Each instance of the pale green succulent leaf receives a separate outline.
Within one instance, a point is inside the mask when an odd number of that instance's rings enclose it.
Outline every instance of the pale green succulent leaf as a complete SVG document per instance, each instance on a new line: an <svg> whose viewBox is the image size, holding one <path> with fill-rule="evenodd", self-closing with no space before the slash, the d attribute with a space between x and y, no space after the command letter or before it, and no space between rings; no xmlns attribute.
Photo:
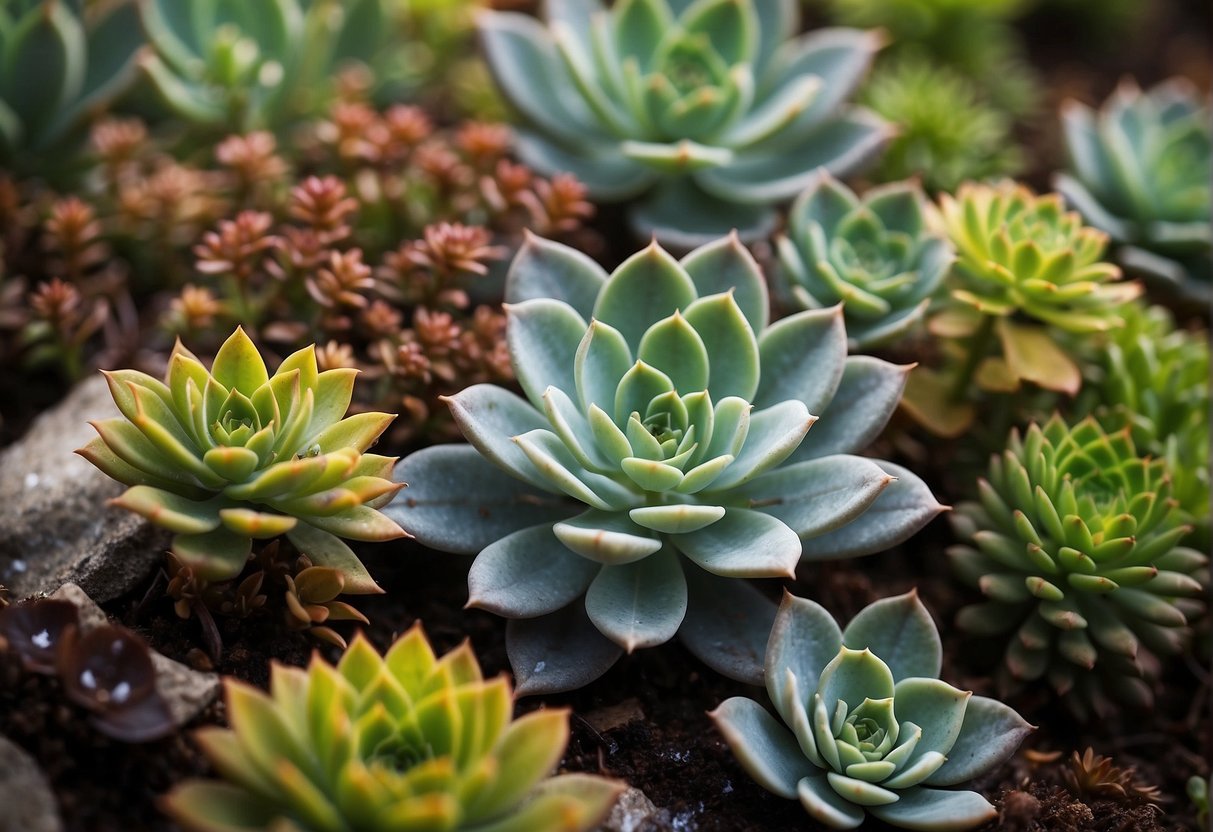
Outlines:
<svg viewBox="0 0 1213 832"><path fill-rule="evenodd" d="M841 631L833 618L825 609L815 602L785 593L771 631L765 654L765 685L772 701L785 723L791 724L794 707L803 707L803 702L797 703L788 699L787 673L793 674L799 688L816 689L817 681L826 665L836 657L842 645Z"/></svg>
<svg viewBox="0 0 1213 832"><path fill-rule="evenodd" d="M822 28L785 43L776 55L775 68L782 79L793 79L807 75L815 76L823 80L823 93L801 124L812 124L829 114L837 111L844 101L852 97L866 75L874 56L881 44L881 35L877 32L846 28Z"/></svg>
<svg viewBox="0 0 1213 832"><path fill-rule="evenodd" d="M584 470L557 436L549 430L537 429L513 438L516 444L520 447L530 462L552 489L560 491L592 507L604 510L618 509L635 502L635 495L609 478Z"/></svg>
<svg viewBox="0 0 1213 832"><path fill-rule="evenodd" d="M736 757L748 774L762 787L775 794L790 799L796 796L797 782L813 773L814 767L804 756L791 733L755 701L742 697L733 697L720 704L710 715Z"/></svg>
<svg viewBox="0 0 1213 832"><path fill-rule="evenodd" d="M655 236L667 244L679 250L689 250L709 244L735 231L742 241L755 242L768 236L777 225L777 214L770 206L743 204L724 195L714 195L702 188L693 177L666 179L655 187L651 195L632 207L628 214L628 221L634 232L641 237Z"/></svg>
<svg viewBox="0 0 1213 832"><path fill-rule="evenodd" d="M357 505L328 516L309 515L299 518L305 523L340 537L355 540L380 542L405 537L407 533L393 520L374 509L364 505Z"/></svg>
<svg viewBox="0 0 1213 832"><path fill-rule="evenodd" d="M832 789L842 797L851 802L864 807L872 807L893 804L898 800L898 794L882 787L868 782L831 771L826 774L827 781Z"/></svg>
<svg viewBox="0 0 1213 832"><path fill-rule="evenodd" d="M686 139L670 143L629 140L620 144L620 151L624 157L666 175L678 175L730 165L734 160L734 152L726 148L705 145Z"/></svg>
<svg viewBox="0 0 1213 832"><path fill-rule="evenodd" d="M851 829L859 827L864 821L865 809L840 796L830 784L825 776L815 774L801 779L797 787L797 797L810 816L833 829Z"/></svg>
<svg viewBox="0 0 1213 832"><path fill-rule="evenodd" d="M544 491L553 492L553 486L541 477L519 446L513 442L513 437L546 427L547 422L536 408L515 394L495 385L481 384L470 386L446 400L456 423L467 440L487 459L514 476Z"/></svg>
<svg viewBox="0 0 1213 832"><path fill-rule="evenodd" d="M554 613L535 619L515 619L508 622L506 632L506 647L516 680L516 696L540 695L577 689L594 681L611 668L623 653L623 649L600 632L589 619L581 602L575 602Z"/></svg>
<svg viewBox="0 0 1213 832"><path fill-rule="evenodd" d="M673 315L655 323L646 331L640 341L637 353L638 361L661 369L669 378L674 390L682 394L708 389L710 363L708 349L696 328L677 310ZM709 337L719 334L711 331Z"/></svg>
<svg viewBox="0 0 1213 832"><path fill-rule="evenodd" d="M810 109L815 99L822 94L823 80L815 75L804 75L783 86L759 105L742 120L737 122L719 138L726 147L745 148L759 143L780 133Z"/></svg>
<svg viewBox="0 0 1213 832"><path fill-rule="evenodd" d="M895 803L868 809L872 815L890 824L901 828L926 832L945 832L974 828L994 819L999 815L984 797L973 791L950 791L916 787L899 792L899 800Z"/></svg>
<svg viewBox="0 0 1213 832"><path fill-rule="evenodd" d="M815 420L801 402L792 400L780 403L759 411L750 418L748 434L734 463L727 468L713 484L713 490L726 491L740 487L779 465L795 450Z"/></svg>
<svg viewBox="0 0 1213 832"><path fill-rule="evenodd" d="M646 414L651 401L664 393L677 392L670 377L658 369L641 361L637 361L623 376L616 390L614 404L614 422L624 428L628 423L632 414L637 413L642 419ZM635 450L635 439L632 446Z"/></svg>
<svg viewBox="0 0 1213 832"><path fill-rule="evenodd" d="M546 174L571 173L591 192L606 200L621 200L636 196L652 185L658 178L657 172L648 166L625 156L617 146L592 144L573 151L531 132L521 131L516 140L516 149L519 156L529 167Z"/></svg>
<svg viewBox="0 0 1213 832"><path fill-rule="evenodd" d="M895 693L896 714L899 720L912 722L923 730L916 754L910 758L910 764L927 751L935 751L947 755L959 735L971 692L959 690L933 677L929 678L904 678L897 682Z"/></svg>
<svg viewBox="0 0 1213 832"><path fill-rule="evenodd" d="M749 324L752 333L759 333L769 324L769 294L761 269L750 252L734 232L724 237L695 249L683 258L680 263L695 285L699 298L732 291L734 300Z"/></svg>
<svg viewBox="0 0 1213 832"><path fill-rule="evenodd" d="M182 562L191 567L198 576L208 580L222 581L234 578L240 574L251 552L251 539L221 527L203 534L178 534L172 539L172 551Z"/></svg>
<svg viewBox="0 0 1213 832"><path fill-rule="evenodd" d="M506 280L504 299L507 304L519 304L527 300L546 298L566 302L584 319L590 320L596 298L607 278L606 272L589 256L571 247L527 233L510 266Z"/></svg>
<svg viewBox="0 0 1213 832"><path fill-rule="evenodd" d="M219 349L212 366L211 373L215 380L225 388L238 390L246 396L251 396L269 380L268 372L257 348L241 327L237 329Z"/></svg>
<svg viewBox="0 0 1213 832"><path fill-rule="evenodd" d="M845 525L819 535L802 540L803 558L807 560L824 560L859 556L884 551L907 540L946 508L937 501L926 484L909 470L881 460L880 466L888 475L898 478L881 492L862 514Z"/></svg>
<svg viewBox="0 0 1213 832"><path fill-rule="evenodd" d="M240 787L220 782L188 781L177 787L164 798L165 810L179 822L186 823L205 832L249 832L268 828L277 813L269 803Z"/></svg>
<svg viewBox="0 0 1213 832"><path fill-rule="evenodd" d="M476 826L477 832L529 832L533 830L562 828L579 829L591 828L605 816L623 789L620 783L600 777L572 772L542 781L532 789L523 804L514 812L500 819Z"/></svg>
<svg viewBox="0 0 1213 832"><path fill-rule="evenodd" d="M718 521L702 529L675 537L672 542L685 555L707 571L720 576L744 578L779 577L793 577L800 557L800 541L796 533L774 517L744 508L727 508L723 517Z"/></svg>
<svg viewBox="0 0 1213 832"><path fill-rule="evenodd" d="M647 529L667 534L685 534L702 529L720 520L726 514L723 506L691 504L672 504L670 505L657 505L634 508L629 511L629 516L633 521Z"/></svg>
<svg viewBox="0 0 1213 832"><path fill-rule="evenodd" d="M537 408L543 408L542 397L549 385L567 391L575 390L574 369L575 356L587 329L585 321L566 303L545 299L533 299L508 308L507 340L512 364L519 382L531 403Z"/></svg>
<svg viewBox="0 0 1213 832"><path fill-rule="evenodd" d="M682 568L688 584L689 605L679 636L684 645L705 664L725 676L753 685L761 685L763 678L763 659L777 606L750 583L713 575L685 561Z"/></svg>
<svg viewBox="0 0 1213 832"><path fill-rule="evenodd" d="M641 70L648 69L647 62L655 52L661 39L675 21L665 0L620 0L613 14L615 42L621 62L631 59L637 62Z"/></svg>
<svg viewBox="0 0 1213 832"><path fill-rule="evenodd" d="M679 16L679 24L689 36L705 35L709 38L713 50L730 65L751 62L756 55L760 33L757 14L752 3L740 3L735 0L697 0Z"/></svg>
<svg viewBox="0 0 1213 832"><path fill-rule="evenodd" d="M485 609L510 618L533 618L554 612L580 597L600 570L599 565L572 552L556 536L551 525L540 525L517 531L492 543L478 555L469 572L469 605Z"/></svg>
<svg viewBox="0 0 1213 832"><path fill-rule="evenodd" d="M587 469L600 473L608 472L608 461L599 450L597 438L591 424L568 395L554 387L549 387L543 396L545 413L553 431L558 435L574 458Z"/></svg>
<svg viewBox="0 0 1213 832"><path fill-rule="evenodd" d="M215 498L202 502L145 485L135 485L114 500L115 505L139 514L155 524L181 534L197 535L217 529L221 525L219 511L229 504L221 498Z"/></svg>
<svg viewBox="0 0 1213 832"><path fill-rule="evenodd" d="M346 594L379 594L383 591L348 545L335 535L317 528L302 521L286 532L288 540L315 565L335 569L341 573L344 582L342 592Z"/></svg>
<svg viewBox="0 0 1213 832"><path fill-rule="evenodd" d="M619 331L632 350L637 350L644 335L652 325L677 310L685 309L697 296L695 285L684 269L662 248L653 244L627 259L611 276L600 293L595 306L594 317Z"/></svg>
<svg viewBox="0 0 1213 832"><path fill-rule="evenodd" d="M692 303L686 310L686 320L699 333L703 334L711 377L705 386L717 400L731 395L748 400L752 399L759 385L760 363L757 341L752 330L734 296L732 291L726 293L703 296Z"/></svg>
<svg viewBox="0 0 1213 832"><path fill-rule="evenodd" d="M627 515L619 512L604 512L592 509L577 516L555 524L553 531L557 538L567 547L582 557L606 565L618 565L642 559L656 553L662 546L661 540L650 531L631 521Z"/></svg>
<svg viewBox="0 0 1213 832"><path fill-rule="evenodd" d="M582 406L586 410L595 404L604 409L613 410L620 381L633 365L632 353L622 335L614 327L594 319L590 323L578 348L574 362L574 371L576 390Z"/></svg>
<svg viewBox="0 0 1213 832"><path fill-rule="evenodd" d="M349 416L332 424L314 436L308 444L318 445L322 453L327 453L344 448L352 448L360 452L365 451L374 444L395 418L392 414L373 412L365 412Z"/></svg>
<svg viewBox="0 0 1213 832"><path fill-rule="evenodd" d="M732 491L729 496L747 499L752 508L774 516L794 530L805 540L844 526L862 515L891 483L893 479L873 462L864 458L845 455L836 455L783 466L761 475Z"/></svg>
<svg viewBox="0 0 1213 832"><path fill-rule="evenodd" d="M899 403L911 367L895 365L870 356L852 356L847 358L841 380L832 398L819 419L788 460L794 462L841 453L857 453L867 448L883 429Z"/></svg>
<svg viewBox="0 0 1213 832"><path fill-rule="evenodd" d="M854 707L865 699L879 700L893 697L895 689L892 674L887 665L869 650L851 650L844 645L836 656L823 668L818 681L818 693L825 704L827 712L832 712L836 703L841 700Z"/></svg>
<svg viewBox="0 0 1213 832"><path fill-rule="evenodd" d="M255 539L266 539L276 537L295 527L299 521L295 518L285 515L256 511L245 508L229 508L218 511L223 526L236 533Z"/></svg>
<svg viewBox="0 0 1213 832"><path fill-rule="evenodd" d="M1016 377L1030 381L1046 389L1074 395L1082 384L1081 372L1073 360L1042 327L1019 324L1003 319L998 321L997 330L1008 367Z"/></svg>
<svg viewBox="0 0 1213 832"><path fill-rule="evenodd" d="M803 401L809 412L818 415L825 411L840 383L846 364L846 339L841 307L829 309L804 311L785 318L764 330L758 337L762 371L760 385L752 403L762 409L787 400Z"/></svg>
<svg viewBox="0 0 1213 832"><path fill-rule="evenodd" d="M947 754L949 761L927 779L926 783L936 786L950 786L981 776L1009 758L1034 728L1010 707L996 700L981 696L974 696L969 700L958 737Z"/></svg>
<svg viewBox="0 0 1213 832"><path fill-rule="evenodd" d="M586 592L586 611L594 625L609 638L630 653L639 648L651 647L664 643L673 637L681 624L687 608L687 589L676 551L668 547L653 555L628 563L602 567Z"/></svg>
<svg viewBox="0 0 1213 832"><path fill-rule="evenodd" d="M843 632L843 644L852 649L870 649L887 664L896 681L913 677L938 678L942 665L942 643L934 622L914 590L904 594L879 600L867 606L854 617Z"/></svg>

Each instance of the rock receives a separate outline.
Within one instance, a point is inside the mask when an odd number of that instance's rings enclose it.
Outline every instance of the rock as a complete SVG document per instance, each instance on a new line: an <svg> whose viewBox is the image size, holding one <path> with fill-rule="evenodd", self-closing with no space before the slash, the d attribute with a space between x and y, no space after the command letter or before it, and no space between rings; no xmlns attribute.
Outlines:
<svg viewBox="0 0 1213 832"><path fill-rule="evenodd" d="M175 723L181 727L190 721L216 698L221 687L218 674L198 672L151 649L151 654L156 673L156 689L168 707ZM69 601L79 609L81 628L85 632L108 622L107 616L79 586L68 582L52 594L52 598Z"/></svg>
<svg viewBox="0 0 1213 832"><path fill-rule="evenodd" d="M107 502L124 489L73 452L97 435L88 422L118 415L104 378L99 374L80 383L60 404L41 415L23 438L0 453L0 581L17 597L49 592L66 582L77 583L99 602L109 601L135 588L162 558L169 536L133 513L110 507Z"/></svg>
<svg viewBox="0 0 1213 832"><path fill-rule="evenodd" d="M646 821L660 812L643 791L630 786L622 793L605 821L595 832L638 832Z"/></svg>
<svg viewBox="0 0 1213 832"><path fill-rule="evenodd" d="M17 745L0 736L0 808L0 832L60 832L63 828L55 798L47 780L33 758Z"/></svg>

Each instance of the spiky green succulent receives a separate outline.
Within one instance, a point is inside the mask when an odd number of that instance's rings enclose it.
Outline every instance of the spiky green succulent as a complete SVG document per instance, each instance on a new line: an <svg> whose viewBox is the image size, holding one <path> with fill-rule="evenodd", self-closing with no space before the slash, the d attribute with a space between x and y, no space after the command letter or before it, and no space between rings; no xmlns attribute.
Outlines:
<svg viewBox="0 0 1213 832"><path fill-rule="evenodd" d="M1140 294L1140 285L1119 281L1120 269L1102 260L1107 235L1084 225L1078 213L1065 211L1061 198L1054 194L1039 196L1024 186L1007 181L995 185L963 184L955 197L945 194L940 197L940 213L944 229L956 248L958 258L952 272L951 305L931 326L940 336L980 339L983 331L996 333L1000 355L984 359L983 375L1006 388L1027 380L1046 388L1074 394L1082 383L1078 366L1054 338L1053 331L1085 333L1105 331L1123 325L1117 307Z"/></svg>
<svg viewBox="0 0 1213 832"><path fill-rule="evenodd" d="M15 170L62 175L63 156L54 155L85 121L120 95L136 77L135 59L142 42L135 2L85 3L81 0L10 0L0 5L0 164ZM46 164L53 157L55 165Z"/></svg>
<svg viewBox="0 0 1213 832"><path fill-rule="evenodd" d="M898 401L908 368L863 356L848 358L841 308L805 311L768 326L767 291L757 264L735 236L701 247L679 262L655 244L631 257L609 276L587 257L560 244L529 238L507 277L508 350L526 399L494 385L475 385L449 400L456 421L471 445L425 448L402 461L396 477L414 484L409 500L392 508L393 516L433 549L479 554L469 573L470 603L511 618L507 644L521 690L532 692L578 687L598 677L626 650L659 645L677 635L709 665L738 678L757 680L774 607L741 578L791 576L801 559L839 558L879 551L909 536L942 509L918 477L889 463L851 455L877 436Z"/></svg>
<svg viewBox="0 0 1213 832"><path fill-rule="evenodd" d="M886 124L873 114L845 103L859 84L881 40L875 34L846 29L826 29L799 37L796 0L623 0L607 9L600 0L547 0L546 25L519 13L487 13L480 28L489 66L502 92L527 122L518 149L524 161L542 172L572 171L597 200L642 199L630 209L631 223L646 236L653 232L665 243L690 248L738 229L746 238L764 235L774 224L773 204L793 197L820 166L841 176L876 154L890 134Z"/></svg>
<svg viewBox="0 0 1213 832"><path fill-rule="evenodd" d="M1107 342L1095 345L1089 381L1073 409L1080 414L1094 414L1109 431L1129 425L1136 447L1142 452L1165 460L1172 479L1172 495L1189 515L1196 531L1191 543L1199 549L1207 550L1209 533L1209 469L1210 353L1208 332L1177 329L1169 313L1162 307L1133 303L1123 307L1120 313L1127 325L1109 334Z"/></svg>
<svg viewBox="0 0 1213 832"><path fill-rule="evenodd" d="M871 347L899 337L921 319L934 292L944 278L954 258L950 244L945 238L928 230L924 214L922 193L915 184L897 183L870 190L862 199L824 171L795 202L788 219L788 231L777 240L778 252L794 296L803 308L811 309L843 304L848 336L853 348Z"/></svg>
<svg viewBox="0 0 1213 832"><path fill-rule="evenodd" d="M951 517L957 534L964 543L948 550L957 576L980 589L988 600L962 609L957 624L971 634L1008 638L1000 679L1005 689L1045 680L1081 718L1108 714L1117 704L1149 708L1160 659L1178 652L1190 634L1189 622L1203 611L1201 580L1207 580L1207 556L1178 544L1190 530L1185 516L1172 497L1172 483L1163 460L1139 457L1128 429L1109 434L1092 418L1070 428L1056 416L1043 427L1032 425L1023 437L1013 432L1006 452L992 459L987 479L979 481L979 502L963 503Z"/></svg>
<svg viewBox="0 0 1213 832"><path fill-rule="evenodd" d="M142 23L154 52L143 61L144 71L164 101L178 117L193 124L238 131L284 128L296 119L321 110L334 73L347 61L374 65L388 43L392 16L384 0L264 0L254 3L243 0L139 0Z"/></svg>
<svg viewBox="0 0 1213 832"><path fill-rule="evenodd" d="M1016 712L1001 702L962 691L940 680L942 645L930 613L912 592L875 602L857 614L843 631L821 605L785 594L766 652L766 689L782 724L757 702L740 696L725 701L711 715L743 768L764 788L782 797L799 800L813 819L835 829L858 828L868 814L893 826L934 832L972 828L998 816L993 807L977 792L942 789L985 774L1011 755L1032 729Z"/></svg>
<svg viewBox="0 0 1213 832"><path fill-rule="evenodd" d="M1012 137L1012 121L1005 112L989 104L969 78L955 69L920 58L910 56L878 65L863 90L859 100L898 128L872 174L879 181L895 181L917 176L929 192L951 191L965 181L1015 174L1022 166L1022 153Z"/></svg>
<svg viewBox="0 0 1213 832"><path fill-rule="evenodd" d="M178 342L171 356L164 382L133 369L105 373L120 416L91 423L100 435L78 452L108 475L129 487L114 503L174 532L171 552L203 579L224 580L238 576L251 552L252 539L284 535L315 564L341 570L346 594L381 591L342 538L370 541L393 539L406 533L379 510L401 486L389 479L396 459L366 452L395 417L371 411L346 417L357 371L349 368L318 372L314 348L309 346L286 358L271 377L254 343L239 327L219 350L210 371Z"/></svg>
<svg viewBox="0 0 1213 832"><path fill-rule="evenodd" d="M513 696L505 676L486 681L468 643L438 659L418 624L404 635L382 656L359 634L335 668L315 655L307 669L272 664L269 694L233 679L226 679L228 728L207 727L194 735L223 780L191 780L177 787L164 801L165 811L188 829L208 832L270 829L345 832L456 830L463 832L582 832L600 821L623 787L618 782L579 773L550 777L568 742L568 711L560 709L538 710L512 722Z"/></svg>
<svg viewBox="0 0 1213 832"><path fill-rule="evenodd" d="M1213 239L1209 232L1213 159L1213 116L1207 102L1189 81L1175 78L1144 92L1131 81L1124 82L1098 112L1071 100L1062 109L1061 119L1071 170L1056 175L1055 187L1090 224L1106 232L1119 247L1118 256L1125 267L1161 281L1207 304L1213 296Z"/></svg>

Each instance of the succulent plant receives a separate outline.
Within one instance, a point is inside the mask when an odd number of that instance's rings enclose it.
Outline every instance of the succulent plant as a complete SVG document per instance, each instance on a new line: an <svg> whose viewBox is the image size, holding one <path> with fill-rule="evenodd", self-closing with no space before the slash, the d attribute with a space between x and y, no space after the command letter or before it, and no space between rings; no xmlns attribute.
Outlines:
<svg viewBox="0 0 1213 832"><path fill-rule="evenodd" d="M1209 466L1190 462L1209 459L1210 355L1208 333L1177 329L1165 308L1137 303L1126 304L1119 313L1127 325L1108 334L1106 342L1094 345L1090 378L1074 408L1074 413L1095 415L1109 432L1129 425L1135 445L1141 452L1165 459L1172 481L1172 495L1189 515L1198 533L1191 540L1196 549L1207 550L1209 533Z"/></svg>
<svg viewBox="0 0 1213 832"><path fill-rule="evenodd" d="M799 800L813 819L835 829L858 828L868 814L896 827L920 830L958 830L977 826L998 816L995 810L978 792L943 789L984 774L1012 755L1032 727L1004 703L957 689L939 679L943 647L929 612L912 592L878 601L858 613L843 631L819 604L785 594L766 651L766 688L780 720L753 700L737 696L722 703L711 715L742 767L764 788L781 797Z"/></svg>
<svg viewBox="0 0 1213 832"><path fill-rule="evenodd" d="M488 13L480 26L489 67L503 93L527 123L517 149L525 162L542 172L571 171L599 201L644 197L630 212L631 225L646 236L653 232L665 243L690 248L738 228L747 238L765 235L774 224L772 204L793 197L820 166L842 176L875 154L890 135L887 125L871 113L844 103L860 82L881 39L876 34L846 29L824 29L799 38L796 0L623 0L607 10L600 1L548 0L546 25L519 13Z"/></svg>
<svg viewBox="0 0 1213 832"><path fill-rule="evenodd" d="M100 435L78 452L108 475L130 487L113 502L175 532L171 552L205 580L224 580L238 576L251 552L252 539L285 536L315 564L341 570L346 594L381 591L356 556L341 539L384 540L405 535L396 523L378 511L401 486L388 480L395 459L365 452L395 417L370 411L345 418L357 371L348 368L319 372L312 346L292 354L270 377L254 343L239 327L220 349L210 370L178 343L173 352L164 383L133 369L105 373L121 416L92 423Z"/></svg>
<svg viewBox="0 0 1213 832"><path fill-rule="evenodd" d="M941 195L939 220L959 255L950 275L952 285L948 305L928 322L932 332L952 343L957 360L948 379L929 371L915 373L906 394L907 411L927 427L946 425L940 432L955 435L965 430L974 417L971 409L963 413L974 379L980 389L1014 393L1025 380L1045 389L1075 395L1083 382L1078 364L1057 337L1062 333L1085 334L1110 330L1123 325L1118 308L1141 293L1139 284L1119 281L1120 269L1101 260L1107 235L1083 225L1079 214L1065 211L1060 195L1037 196L1025 186L1006 181L997 184L963 184L955 196Z"/></svg>
<svg viewBox="0 0 1213 832"><path fill-rule="evenodd" d="M12 650L27 672L57 677L69 699L89 712L89 722L98 731L111 738L130 743L146 742L164 737L177 729L171 714L156 687L156 675L149 647L140 637L125 629L107 624L93 627L83 634L78 608L69 601L41 598L0 609L0 649Z"/></svg>
<svg viewBox="0 0 1213 832"><path fill-rule="evenodd" d="M1210 107L1191 83L1183 79L1173 79L1144 92L1132 81L1124 82L1097 113L1079 102L1067 101L1060 116L1071 169L1055 176L1055 187L1088 223L1106 232L1119 247L1118 258L1127 269L1161 281L1207 304L1213 296L1213 248L1209 232L1213 154L1213 131Z"/></svg>
<svg viewBox="0 0 1213 832"><path fill-rule="evenodd" d="M136 77L136 56L143 42L134 1L86 4L80 0L12 0L0 6L0 151L0 165L25 171L62 175L63 157L53 154L85 121L120 95Z"/></svg>
<svg viewBox="0 0 1213 832"><path fill-rule="evenodd" d="M390 13L383 0L271 0L255 5L237 0L142 0L139 5L142 24L155 51L141 63L147 76L175 115L190 123L239 131L284 128L293 120L320 110L328 83L341 64L350 61L374 63L390 32Z"/></svg>
<svg viewBox="0 0 1213 832"><path fill-rule="evenodd" d="M1171 495L1171 481L1163 460L1139 457L1128 429L1109 434L1092 418L1070 428L1056 416L1043 427L1032 425L1024 437L1012 432L1007 451L991 460L988 478L978 482L979 501L961 504L951 518L961 544L948 550L955 572L964 582L979 587L988 600L961 609L957 624L970 634L1008 639L999 681L1006 690L1045 679L1079 718L1108 714L1118 704L1149 708L1154 698L1149 682L1157 674L1160 657L1178 652L1190 634L1189 622L1204 611L1202 581L1207 581L1206 555L1178 544L1191 528Z"/></svg>
<svg viewBox="0 0 1213 832"><path fill-rule="evenodd" d="M871 174L879 181L894 181L918 176L929 192L952 191L964 181L1015 174L1022 166L1022 153L1012 137L1012 120L1004 111L988 103L978 86L960 71L913 55L879 64L859 95L862 102L899 129Z"/></svg>
<svg viewBox="0 0 1213 832"><path fill-rule="evenodd" d="M307 669L273 664L269 694L230 678L225 681L229 728L203 728L194 735L225 782L192 780L179 786L165 798L164 808L178 822L192 830L296 829L319 830L466 830L470 832L577 832L593 827L611 807L623 784L583 773L548 777L561 758L568 738L568 711L546 708L512 721L513 696L505 676L486 681L468 643L437 659L420 626L414 626L382 656L360 634L334 668L315 655Z"/></svg>
<svg viewBox="0 0 1213 832"><path fill-rule="evenodd" d="M945 277L954 257L949 241L927 230L921 191L915 184L897 183L870 190L862 199L824 171L795 202L788 219L788 231L777 240L779 255L797 302L808 310L842 303L851 348L868 348L899 337L922 318L932 295Z"/></svg>
<svg viewBox="0 0 1213 832"><path fill-rule="evenodd" d="M1210 795L1213 790L1211 786L1213 782L1213 777L1209 778L1194 775L1186 782L1186 792L1196 812L1198 823L1206 827L1210 817Z"/></svg>
<svg viewBox="0 0 1213 832"><path fill-rule="evenodd" d="M629 258L611 275L570 247L529 237L507 276L508 349L526 399L494 385L472 386L448 400L456 421L472 445L424 448L402 461L395 476L416 486L392 515L429 547L478 555L469 575L470 604L510 617L507 646L522 693L578 688L603 674L625 650L661 645L677 633L694 653L722 673L756 681L774 607L741 577L791 577L799 561L856 556L882 550L907 538L942 509L918 477L890 463L852 456L878 434L898 400L907 369L865 356L848 358L841 308L805 311L768 326L766 288L757 264L734 234L676 260L655 243Z"/></svg>

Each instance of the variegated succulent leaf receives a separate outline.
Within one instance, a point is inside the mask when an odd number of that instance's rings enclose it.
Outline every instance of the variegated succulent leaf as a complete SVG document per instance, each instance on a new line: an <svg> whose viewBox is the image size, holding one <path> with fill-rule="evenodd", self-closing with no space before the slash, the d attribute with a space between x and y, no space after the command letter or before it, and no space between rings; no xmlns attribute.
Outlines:
<svg viewBox="0 0 1213 832"><path fill-rule="evenodd" d="M896 339L922 319L930 299L955 259L950 242L927 227L921 189L914 183L896 183L872 189L862 198L824 171L793 203L786 233L777 240L780 259L796 300L807 310L842 304L851 348L869 348Z"/></svg>
<svg viewBox="0 0 1213 832"><path fill-rule="evenodd" d="M1055 176L1055 187L1089 224L1106 232L1118 246L1117 257L1126 268L1206 303L1213 295L1213 267L1210 263L1211 239L1208 232L1213 172L1213 130L1208 100L1186 80L1176 78L1143 92L1133 81L1123 82L1097 112L1075 100L1065 103L1060 118L1070 164L1068 170Z"/></svg>
<svg viewBox="0 0 1213 832"><path fill-rule="evenodd" d="M284 828L318 830L467 830L471 832L579 832L597 825L624 787L619 782L580 773L550 777L568 742L568 712L562 709L543 709L512 720L513 695L507 678L485 679L467 642L438 659L418 624L381 656L362 635L357 636L335 667L315 655L307 669L273 664L268 694L235 679L225 680L229 728L205 727L194 735L223 780L191 780L175 788L163 801L169 815L192 830Z"/></svg>
<svg viewBox="0 0 1213 832"><path fill-rule="evenodd" d="M1192 527L1174 499L1165 460L1139 456L1128 427L1109 434L1091 417L1070 428L1057 416L1043 426L1032 425L1023 436L1013 432L1006 451L992 459L987 477L979 482L979 500L959 506L951 520L963 543L948 550L957 577L981 590L987 600L961 610L957 624L974 635L1007 639L1001 681L1005 689L1045 679L1081 719L1105 715L1119 705L1148 707L1153 700L1152 682L1162 659L1179 652L1190 635L1189 621L1203 613L1208 558L1180 543Z"/></svg>
<svg viewBox="0 0 1213 832"><path fill-rule="evenodd" d="M596 199L615 200L645 195L630 213L632 224L646 235L654 233L667 244L690 248L739 228L747 237L764 235L774 224L773 203L793 197L820 166L843 175L879 151L890 134L885 123L866 110L846 105L881 43L876 34L848 29L825 29L798 37L798 12L795 0L624 0L609 6L599 1L548 0L545 23L519 13L492 13L482 16L480 27L489 67L503 93L528 126L518 148L525 162L543 172L572 171Z"/></svg>
<svg viewBox="0 0 1213 832"><path fill-rule="evenodd" d="M973 828L997 816L993 807L977 792L944 789L986 773L1009 757L1032 728L1012 709L998 701L959 690L939 679L943 651L935 624L914 591L878 601L859 612L843 631L819 604L786 594L775 620L766 652L766 688L777 713L774 717L756 701L738 696L723 702L711 715L740 764L762 787L782 797L799 800L814 820L836 829L858 828L868 814L901 828L924 830Z"/></svg>
<svg viewBox="0 0 1213 832"><path fill-rule="evenodd" d="M239 327L220 348L210 369L179 343L172 353L164 382L133 369L105 373L120 416L92 423L100 435L78 453L129 489L113 502L175 532L172 553L206 579L225 580L240 574L254 540L285 534L314 564L338 569L345 579L344 592L352 594L381 591L353 552L340 538L380 542L406 533L380 510L402 486L389 478L396 459L366 452L395 417L374 411L347 416L357 370L341 369L319 372L313 346L290 355L271 377L254 343Z"/></svg>
<svg viewBox="0 0 1213 832"><path fill-rule="evenodd" d="M864 355L848 358L841 309L808 310L768 326L766 288L757 264L735 235L695 250L680 262L655 244L631 257L609 276L583 254L533 237L521 249L507 278L508 348L525 398L493 385L474 386L449 399L454 418L476 452L424 449L402 461L395 476L425 488L390 513L428 546L479 554L469 573L470 603L518 620L563 614L578 621L549 655L532 645L541 628L514 627L512 656L523 692L581 686L604 672L622 651L658 645L678 634L705 661L728 675L756 679L774 607L750 597L743 578L790 577L801 560L865 555L904 540L942 509L919 478L886 462L853 456L880 431L898 401L907 370ZM723 621L736 621L725 648L714 631ZM466 531L488 523L491 535Z"/></svg>

